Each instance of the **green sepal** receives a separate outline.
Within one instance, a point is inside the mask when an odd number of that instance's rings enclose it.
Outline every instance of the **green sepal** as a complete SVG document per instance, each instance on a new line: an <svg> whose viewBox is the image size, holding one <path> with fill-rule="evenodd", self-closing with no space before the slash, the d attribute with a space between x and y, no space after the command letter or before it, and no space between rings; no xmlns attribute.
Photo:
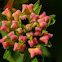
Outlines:
<svg viewBox="0 0 62 62"><path fill-rule="evenodd" d="M38 62L37 58L35 57L30 61L33 62Z"/></svg>

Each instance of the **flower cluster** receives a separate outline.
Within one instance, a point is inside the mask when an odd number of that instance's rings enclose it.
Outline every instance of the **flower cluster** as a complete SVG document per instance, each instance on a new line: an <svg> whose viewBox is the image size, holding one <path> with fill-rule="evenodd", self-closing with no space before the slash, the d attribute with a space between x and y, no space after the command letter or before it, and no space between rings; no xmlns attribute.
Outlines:
<svg viewBox="0 0 62 62"><path fill-rule="evenodd" d="M52 34L48 33L48 31L43 32L44 29L45 31L45 28L49 26L47 24L48 22L51 18L45 14L47 13L45 12L41 13L43 14L37 15L35 14L33 10L33 4L28 4L30 5L23 4L22 7L22 12L19 10L17 10L15 11L12 9L14 12L15 13L11 13L10 8L6 8L2 13L3 15L7 16L8 20L9 21L6 20L2 21L2 25L0 29L0 31L5 31L9 34L0 39L0 44L1 42L5 50L7 47L13 47L13 51L19 50L23 52L24 52L24 51L28 44L28 50L31 56L32 59L35 55L42 55L42 51L40 45L38 44L46 44L47 45L48 44L48 40L53 36ZM10 40L8 40L9 37Z"/></svg>

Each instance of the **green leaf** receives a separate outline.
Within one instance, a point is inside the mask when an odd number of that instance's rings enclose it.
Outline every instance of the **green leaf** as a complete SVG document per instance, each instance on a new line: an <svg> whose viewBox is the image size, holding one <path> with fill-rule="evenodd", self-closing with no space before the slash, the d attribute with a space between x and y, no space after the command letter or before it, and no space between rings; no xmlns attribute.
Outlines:
<svg viewBox="0 0 62 62"><path fill-rule="evenodd" d="M50 54L48 50L44 45L40 45L41 47L42 52L42 56L48 57L49 55L50 57Z"/></svg>
<svg viewBox="0 0 62 62"><path fill-rule="evenodd" d="M6 37L5 41L11 41L11 39L8 35L7 38Z"/></svg>
<svg viewBox="0 0 62 62"><path fill-rule="evenodd" d="M0 21L0 29L2 25L2 21Z"/></svg>
<svg viewBox="0 0 62 62"><path fill-rule="evenodd" d="M2 36L3 37L7 35L8 33L5 31L0 31L0 32Z"/></svg>
<svg viewBox="0 0 62 62"><path fill-rule="evenodd" d="M35 58L37 57L33 58L31 62L38 62L37 58Z"/></svg>
<svg viewBox="0 0 62 62"><path fill-rule="evenodd" d="M34 11L39 7L40 1L41 0L39 0L34 4L33 9Z"/></svg>
<svg viewBox="0 0 62 62"><path fill-rule="evenodd" d="M0 13L0 20L8 20L6 16L1 14L1 11Z"/></svg>
<svg viewBox="0 0 62 62"><path fill-rule="evenodd" d="M33 12L37 15L39 15L40 11L41 11L42 5L41 5Z"/></svg>
<svg viewBox="0 0 62 62"><path fill-rule="evenodd" d="M56 20L54 19L56 15L50 15L50 19L51 18L47 24L49 26L53 25L54 24Z"/></svg>
<svg viewBox="0 0 62 62"><path fill-rule="evenodd" d="M26 48L24 52L24 57L23 62L29 62L30 60L30 55L28 51L28 48Z"/></svg>

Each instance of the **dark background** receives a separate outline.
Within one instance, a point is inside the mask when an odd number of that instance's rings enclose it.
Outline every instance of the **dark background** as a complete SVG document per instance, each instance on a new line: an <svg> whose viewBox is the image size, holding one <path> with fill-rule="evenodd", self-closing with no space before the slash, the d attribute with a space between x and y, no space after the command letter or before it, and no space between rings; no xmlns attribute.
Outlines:
<svg viewBox="0 0 62 62"><path fill-rule="evenodd" d="M62 0L41 0L41 3L43 7L42 8L41 12L46 11L47 15L55 14L56 16L55 20L56 18L56 23L52 26L50 26L47 30L54 35L53 38L51 38L52 47L48 50L51 52L51 57L47 58L45 58L45 62L62 62L62 7L61 3L62 5ZM0 44L0 60L2 60L2 62L8 62L4 60L3 61L3 56L4 50L1 46L3 45ZM0 0L0 7L3 7L3 4L4 0ZM38 0L31 0L27 3L34 3ZM1 35L0 37L1 39Z"/></svg>

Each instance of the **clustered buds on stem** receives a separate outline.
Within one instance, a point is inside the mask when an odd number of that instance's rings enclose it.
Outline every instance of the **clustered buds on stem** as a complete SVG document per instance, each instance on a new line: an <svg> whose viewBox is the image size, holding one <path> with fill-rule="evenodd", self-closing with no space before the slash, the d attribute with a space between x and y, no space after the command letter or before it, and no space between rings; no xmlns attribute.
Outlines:
<svg viewBox="0 0 62 62"><path fill-rule="evenodd" d="M19 50L23 52L24 52L25 49L27 45L26 45L28 42L29 46L28 50L31 56L32 59L35 55L42 55L42 51L40 47L38 48L34 46L39 44L39 40L42 45L41 41L42 42L46 44L48 44L48 41L53 35L47 32L46 31L43 35L42 32L42 31L46 26L47 28L47 24L48 22L51 18L48 16L46 16L46 12L41 13L43 14L37 15L33 12L33 4L28 4L30 5L23 4L22 7L22 12L19 10L15 11L12 15L10 9L8 8L4 9L6 10L1 13L6 16L7 16L8 20L9 21L4 21L6 20L2 21L2 25L0 29L1 31L5 31L9 34L5 36L1 39L0 40L0 44L1 42L5 50L7 47L12 47L14 45L13 51ZM25 24L27 25L22 24L22 22L27 20L25 19L29 19L27 21L29 21L29 23ZM6 40L8 36L9 36L11 40L9 41L8 39L6 42ZM26 13L27 14L24 14L24 10ZM10 25L10 27L7 26Z"/></svg>

